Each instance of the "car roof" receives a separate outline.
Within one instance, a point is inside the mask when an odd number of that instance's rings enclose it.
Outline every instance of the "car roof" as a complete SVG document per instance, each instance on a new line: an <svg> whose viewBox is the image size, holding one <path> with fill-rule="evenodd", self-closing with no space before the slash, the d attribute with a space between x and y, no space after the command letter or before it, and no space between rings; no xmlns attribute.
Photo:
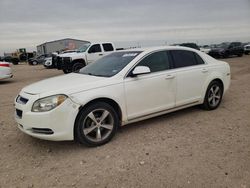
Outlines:
<svg viewBox="0 0 250 188"><path fill-rule="evenodd" d="M150 52L162 50L185 50L199 52L199 51L192 48L181 46L159 46L155 47L151 47L141 48L125 49L121 51L131 51L131 52L135 51Z"/></svg>

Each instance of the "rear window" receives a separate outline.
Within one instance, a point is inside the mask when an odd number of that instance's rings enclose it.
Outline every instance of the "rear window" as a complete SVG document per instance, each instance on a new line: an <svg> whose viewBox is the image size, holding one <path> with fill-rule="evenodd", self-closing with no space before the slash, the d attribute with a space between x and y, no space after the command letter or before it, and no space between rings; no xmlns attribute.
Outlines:
<svg viewBox="0 0 250 188"><path fill-rule="evenodd" d="M198 54L193 52L195 56L197 63L198 64L205 64L203 60Z"/></svg>

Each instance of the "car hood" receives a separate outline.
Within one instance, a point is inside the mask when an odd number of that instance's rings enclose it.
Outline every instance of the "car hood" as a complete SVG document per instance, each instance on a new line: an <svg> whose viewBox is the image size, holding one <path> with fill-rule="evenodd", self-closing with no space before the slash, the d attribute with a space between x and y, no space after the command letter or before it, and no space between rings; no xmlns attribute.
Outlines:
<svg viewBox="0 0 250 188"><path fill-rule="evenodd" d="M76 73L71 73L69 74L55 77L43 80L27 86L21 90L23 92L34 95L40 94L40 97L44 97L57 94L64 94L69 95L75 93L100 87L110 84L110 82L111 78L100 77L87 75Z"/></svg>
<svg viewBox="0 0 250 188"><path fill-rule="evenodd" d="M81 56L84 52L83 53L73 52L71 53L60 54L57 56L62 57L72 57L79 56L79 53Z"/></svg>

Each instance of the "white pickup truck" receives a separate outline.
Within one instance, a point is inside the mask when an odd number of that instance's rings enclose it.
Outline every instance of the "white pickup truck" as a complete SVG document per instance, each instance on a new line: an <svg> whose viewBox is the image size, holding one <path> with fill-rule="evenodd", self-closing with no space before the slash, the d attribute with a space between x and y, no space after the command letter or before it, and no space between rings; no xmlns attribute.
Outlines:
<svg viewBox="0 0 250 188"><path fill-rule="evenodd" d="M101 43L91 43L85 44L81 47L75 52L72 53L60 54L56 56L52 57L52 62L57 69L61 70L65 73L75 72L88 64L93 62L104 56L113 52L117 50L115 48L113 44L114 43L107 42L103 42Z"/></svg>

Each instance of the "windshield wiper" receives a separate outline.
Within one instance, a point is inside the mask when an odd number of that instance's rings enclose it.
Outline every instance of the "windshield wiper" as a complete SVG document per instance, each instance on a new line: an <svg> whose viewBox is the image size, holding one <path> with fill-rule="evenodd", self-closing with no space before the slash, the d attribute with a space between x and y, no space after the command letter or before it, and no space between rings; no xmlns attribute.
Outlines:
<svg viewBox="0 0 250 188"><path fill-rule="evenodd" d="M90 76L97 76L97 77L110 77L105 75L93 74L93 73L81 73L81 74L90 75ZM79 72L80 73L80 72Z"/></svg>

